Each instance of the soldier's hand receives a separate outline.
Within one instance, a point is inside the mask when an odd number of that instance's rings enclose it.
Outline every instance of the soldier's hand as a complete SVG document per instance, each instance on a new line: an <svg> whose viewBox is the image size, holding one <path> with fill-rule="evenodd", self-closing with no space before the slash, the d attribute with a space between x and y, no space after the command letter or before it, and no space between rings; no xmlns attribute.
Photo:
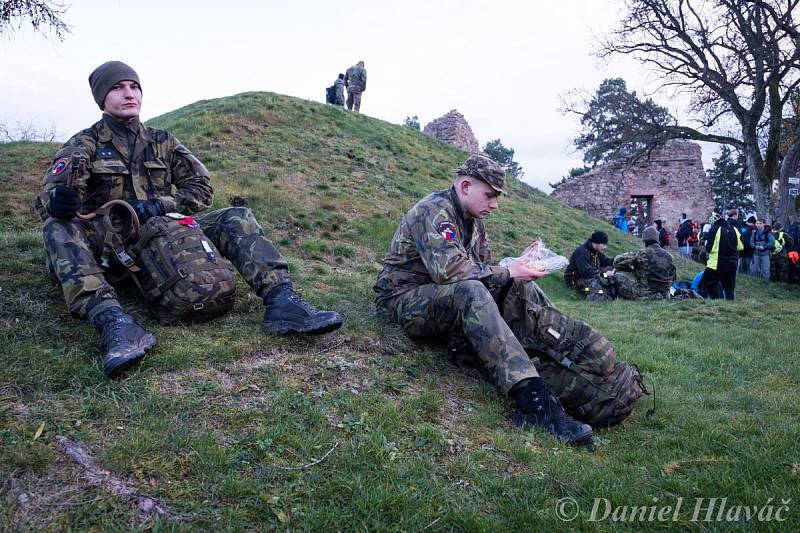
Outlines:
<svg viewBox="0 0 800 533"><path fill-rule="evenodd" d="M134 200L129 202L136 213L141 224L145 223L150 218L154 216L160 216L165 214L165 210L160 200L156 199L152 199L150 200Z"/></svg>
<svg viewBox="0 0 800 533"><path fill-rule="evenodd" d="M75 216L81 206L81 202L78 192L72 188L65 185L58 185L50 191L50 198L48 206L48 212L52 217L62 219L69 219Z"/></svg>
<svg viewBox="0 0 800 533"><path fill-rule="evenodd" d="M528 264L527 259L521 258L516 261L509 266L509 272L512 278L523 282L527 282L540 278L547 274L546 270L542 269L531 268Z"/></svg>

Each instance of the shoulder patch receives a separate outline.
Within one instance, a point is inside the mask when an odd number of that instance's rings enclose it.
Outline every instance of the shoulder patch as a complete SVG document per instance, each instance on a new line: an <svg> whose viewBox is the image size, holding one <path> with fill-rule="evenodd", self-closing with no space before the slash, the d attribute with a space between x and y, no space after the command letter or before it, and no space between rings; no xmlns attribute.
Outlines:
<svg viewBox="0 0 800 533"><path fill-rule="evenodd" d="M444 221L439 223L437 229L438 232L445 240L450 241L454 239L457 235L456 230L456 225L450 221Z"/></svg>
<svg viewBox="0 0 800 533"><path fill-rule="evenodd" d="M51 169L51 175L60 175L66 168L69 162L69 158L61 158L56 161L53 165Z"/></svg>

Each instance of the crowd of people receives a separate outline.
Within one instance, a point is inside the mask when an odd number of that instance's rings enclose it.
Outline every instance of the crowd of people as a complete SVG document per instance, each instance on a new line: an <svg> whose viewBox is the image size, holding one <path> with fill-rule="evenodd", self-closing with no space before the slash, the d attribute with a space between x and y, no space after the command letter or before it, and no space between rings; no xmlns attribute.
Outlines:
<svg viewBox="0 0 800 533"><path fill-rule="evenodd" d="M800 283L800 221L794 219L786 230L780 222L769 224L765 219L752 214L742 218L738 209L731 209L726 214L727 222L737 230L741 244L737 259L737 272L773 282ZM681 255L698 262L704 263L708 262L708 244L712 237L713 223L710 221L702 226L687 218L684 213L680 222L676 237Z"/></svg>
<svg viewBox="0 0 800 533"><path fill-rule="evenodd" d="M743 218L735 207L724 214L713 211L706 222L693 220L682 213L672 240L662 220L654 220L659 248L669 248L674 241L680 256L707 265L686 287L705 297L734 299L735 295L735 274L740 273L775 282L800 283L800 222L796 218L786 230L781 223L776 221L771 224L753 214ZM565 274L568 284L585 292L590 299L611 299L609 288L618 285L618 277L608 271L612 266L613 260L604 257L595 259L590 268L599 270L600 277L593 275L580 282L576 281L577 267ZM611 224L624 233L638 234L635 222L623 206L611 219ZM587 245L598 245L589 241L581 247L588 251ZM642 234L643 239L650 228L646 228ZM675 287L682 288L683 284L677 283ZM600 283L606 288L601 290Z"/></svg>

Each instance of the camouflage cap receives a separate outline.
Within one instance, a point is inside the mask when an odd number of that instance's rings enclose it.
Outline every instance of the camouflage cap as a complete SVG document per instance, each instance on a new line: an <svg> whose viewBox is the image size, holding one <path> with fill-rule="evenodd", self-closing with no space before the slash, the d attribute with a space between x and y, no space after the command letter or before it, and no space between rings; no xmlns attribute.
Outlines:
<svg viewBox="0 0 800 533"><path fill-rule="evenodd" d="M459 175L464 175L474 177L483 181L492 187L496 191L504 195L508 195L505 185L505 172L501 166L489 157L476 154L471 156L459 167L453 170Z"/></svg>

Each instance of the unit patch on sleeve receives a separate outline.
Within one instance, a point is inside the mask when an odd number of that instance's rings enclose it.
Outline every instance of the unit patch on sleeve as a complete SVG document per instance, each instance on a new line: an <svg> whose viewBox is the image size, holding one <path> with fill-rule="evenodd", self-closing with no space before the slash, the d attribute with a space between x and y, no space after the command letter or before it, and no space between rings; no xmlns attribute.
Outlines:
<svg viewBox="0 0 800 533"><path fill-rule="evenodd" d="M438 232L445 240L449 241L453 240L456 236L456 228L455 224L449 221L444 221L438 224Z"/></svg>
<svg viewBox="0 0 800 533"><path fill-rule="evenodd" d="M61 174L66 168L69 159L65 158L61 158L52 166L51 174L55 176Z"/></svg>

